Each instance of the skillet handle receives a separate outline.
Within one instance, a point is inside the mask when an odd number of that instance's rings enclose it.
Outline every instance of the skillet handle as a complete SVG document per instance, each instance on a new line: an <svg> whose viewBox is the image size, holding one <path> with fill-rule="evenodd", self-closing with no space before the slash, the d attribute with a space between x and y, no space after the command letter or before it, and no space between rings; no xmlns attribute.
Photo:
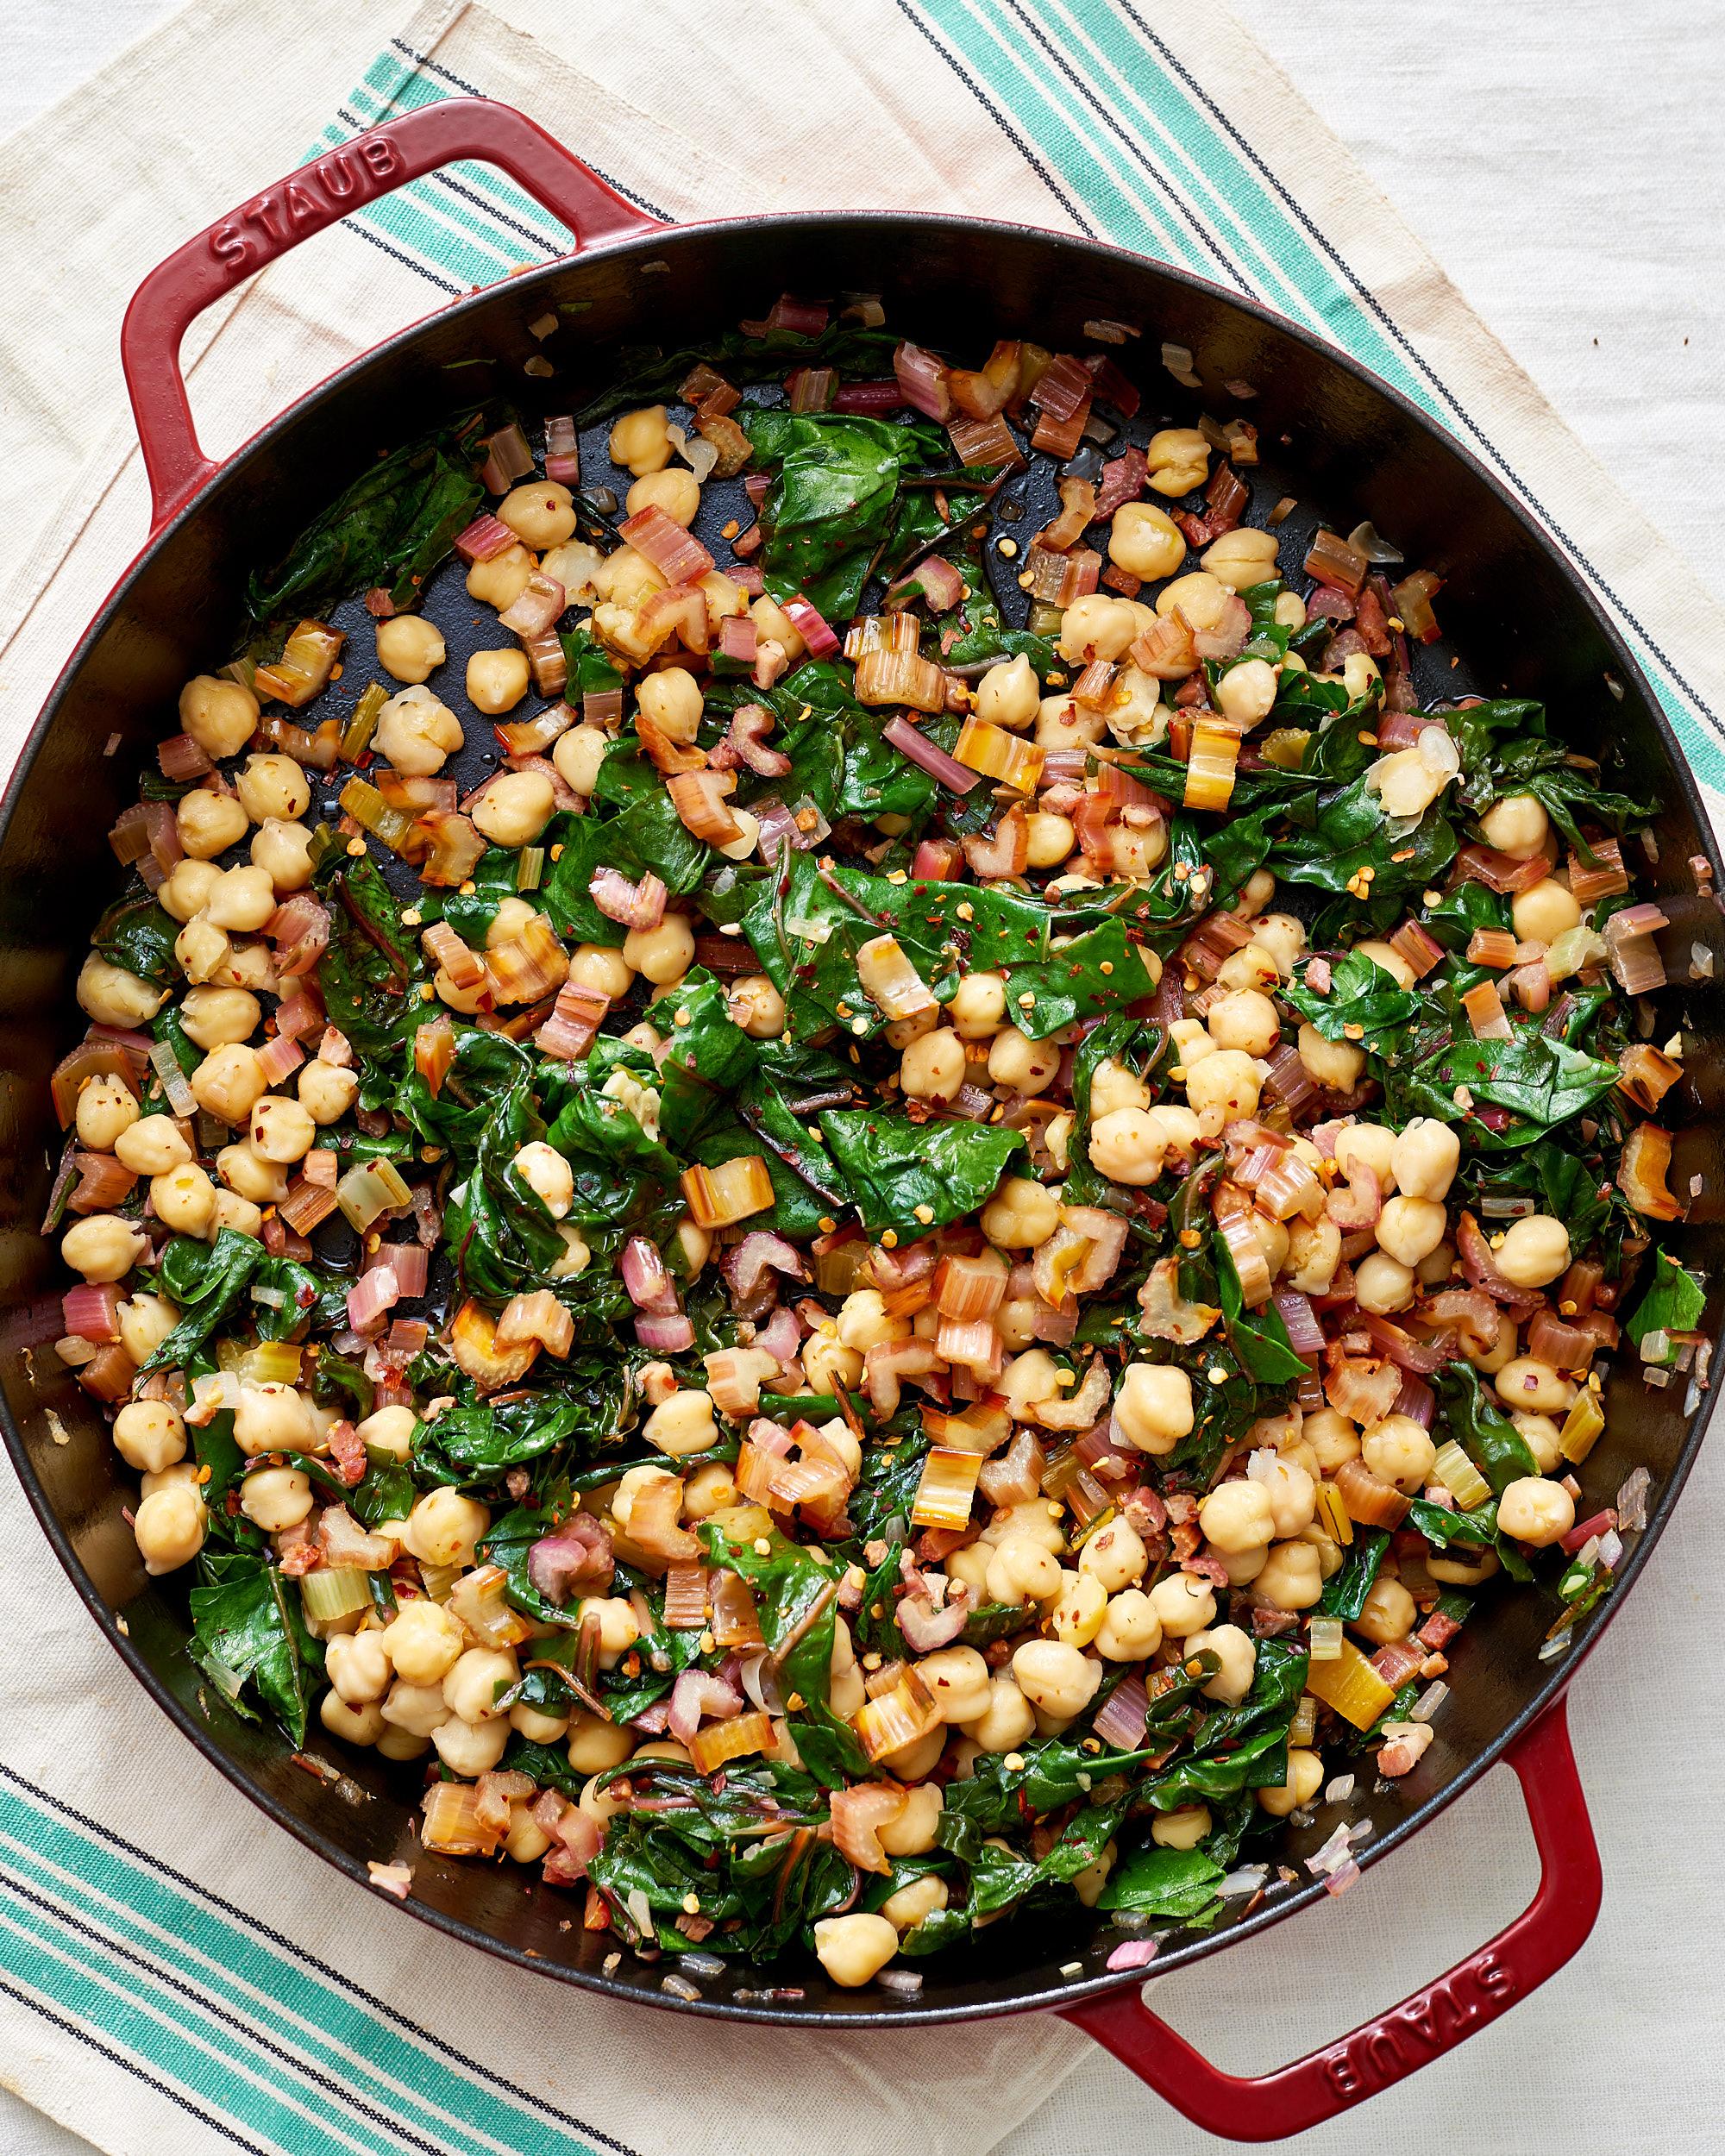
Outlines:
<svg viewBox="0 0 1725 2156"><path fill-rule="evenodd" d="M269 262L362 206L452 162L473 159L500 168L575 234L576 248L660 228L658 221L634 207L524 114L506 105L474 97L439 101L386 122L303 166L185 244L155 269L135 293L122 329L122 357L153 498L153 532L185 505L219 467L199 447L179 359L182 338L197 315Z"/></svg>
<svg viewBox="0 0 1725 2156"><path fill-rule="evenodd" d="M1270 2075L1245 2078L1223 2074L1143 2004L1132 1987L1088 2000L1062 2016L1095 2038L1197 2126L1228 2140L1260 2142L1299 2134L1414 2072L1496 2019L1568 1963L1587 1939L1600 1908L1603 1888L1600 1864L1567 1731L1565 1700L1559 1697L1504 1756L1519 1777L1542 1865L1540 1885L1529 1908L1487 1945L1435 1982L1334 2043Z"/></svg>

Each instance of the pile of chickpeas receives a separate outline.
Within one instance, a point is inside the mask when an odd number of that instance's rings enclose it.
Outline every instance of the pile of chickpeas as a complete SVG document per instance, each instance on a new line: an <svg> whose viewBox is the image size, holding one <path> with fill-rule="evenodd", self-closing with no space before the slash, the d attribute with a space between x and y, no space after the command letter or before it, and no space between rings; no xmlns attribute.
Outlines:
<svg viewBox="0 0 1725 2156"><path fill-rule="evenodd" d="M265 930L280 904L310 884L310 784L291 756L249 752L260 706L238 682L199 675L180 694L180 725L214 759L244 757L229 792L197 787L178 805L180 861L158 894L175 923L179 1024L204 1059L188 1079L197 1106L230 1135L206 1163L172 1117L115 1078L88 1081L76 1105L77 1142L145 1177L154 1215L181 1236L260 1235L298 1166L354 1105L360 1074L321 1055L273 1087L258 1063L267 998L280 993ZM1110 1671L1216 1656L1205 1697L1238 1702L1254 1683L1257 1641L1226 1618L1210 1577L1159 1567L1123 1515L1073 1546L1063 1506L1039 1495L997 1511L943 1563L973 1601L1022 1609L1023 1631L1003 1655L956 1645L908 1660L938 1708L938 1723L876 1769L903 1802L878 1833L888 1858L934 1848L948 1745L954 1773L1076 1726ZM325 1728L396 1761L426 1755L466 1779L497 1767L511 1733L565 1749L596 1827L628 1801L596 1779L629 1758L687 1761L686 1748L589 1714L495 1704L522 1676L518 1651L485 1645L459 1613L492 1513L479 1499L437 1488L373 1535L436 1576L438 1590L326 1625ZM975 713L1049 749L1161 744L1171 724L1164 691L1193 670L1189 647L1149 667L1131 649L1158 622L1201 631L1277 569L1275 534L1242 528L1215 539L1192 568L1181 529L1153 500L1116 509L1107 543L1114 567L1159 589L1149 601L1096 593L1064 611L1057 649L1073 672L1100 658L1120 668L1100 711L1044 689L1025 656L994 666L975 688ZM1182 1176L1230 1124L1254 1117L1284 1025L1276 998L1305 954L1305 931L1260 869L1237 904L1251 938L1222 962L1207 1015L1174 1025L1165 1100L1122 1062L1105 1060L1093 1075L1087 1144L1094 1169L1129 1190ZM1364 1428L1332 1406L1305 1415L1295 1405L1253 1429L1233 1475L1201 1499L1202 1555L1273 1611L1309 1613L1343 1556L1320 1520L1318 1490L1352 1459L1406 1495L1431 1483L1434 1440L1417 1421L1393 1413ZM467 573L469 596L504 611L538 567L561 580L608 650L642 672L633 692L642 724L674 744L694 743L704 711L698 660L642 650L637 611L664 580L629 546L605 555L580 539L569 489L535 478L497 505L514 542ZM1327 1188L1346 1189L1367 1169L1381 1200L1371 1250L1352 1261L1358 1308L1392 1318L1458 1274L1448 1200L1461 1152L1452 1128L1422 1117L1399 1131L1349 1117L1328 1159L1304 1136L1293 1147ZM1074 1116L1064 1109L1045 1125L1050 1175L1008 1175L979 1214L983 1261L1005 1283L992 1323L1007 1359L991 1383L1019 1426L1039 1431L1073 1376L1037 1338L1036 1252L1060 1231ZM1076 1031L1033 1040L1011 1021L1004 976L972 972L944 1008L888 1025L887 1095L938 1106L980 1085L1007 1099L1050 1088ZM300 1461L325 1456L336 1414L296 1385L240 1380L234 1434L248 1462L238 1506L284 1556L304 1541L320 1497ZM685 1526L739 1507L732 1470L681 1465L748 1425L660 1364L647 1370L641 1439L657 1457L580 1501L620 1532L647 1486L675 1480ZM1516 1325L1505 1314L1471 1361L1490 1380L1540 1471L1502 1494L1499 1523L1523 1543L1549 1545L1574 1523L1558 1438L1576 1383L1519 1348ZM114 1445L142 1481L135 1539L151 1575L188 1564L209 1526L181 1397L131 1399L114 1416ZM448 654L436 626L411 612L375 624L376 664L399 688L382 706L373 744L379 761L409 777L434 775L466 742L464 724L432 684ZM649 1012L624 1037L655 1053L666 1041L651 1012L679 993L696 955L693 918L673 910L656 926L569 950L569 979L619 1002L646 982ZM898 1312L877 1287L857 1287L802 1344L800 1382L814 1396L860 1388L871 1349L938 1334L935 1311ZM895 1892L881 1910L819 1922L816 1951L837 1983L866 1984L949 1896L933 1874ZM657 404L620 417L610 437L631 515L652 505L687 528L702 500ZM1193 1382L1179 1363L1127 1357L1113 1392L1116 1441L1165 1460L1195 1428ZM1058 894L1104 882L1079 850L1074 817L1094 779L1048 781L1026 805L1027 868ZM1341 1265L1343 1229L1324 1215L1246 1218L1271 1282L1322 1297ZM551 780L532 770L499 773L468 809L492 845L535 844L555 810ZM1564 1222L1535 1213L1494 1238L1494 1263L1516 1288L1549 1288L1574 1257ZM133 1029L154 1020L171 994L91 953L77 994L92 1021ZM511 1163L562 1232L554 1282L593 1262L574 1225L570 1163L540 1139ZM87 1282L122 1282L147 1249L132 1220L108 1213L78 1220L60 1246ZM796 664L806 648L784 609L716 570L700 583L709 630L747 610L762 649ZM467 661L465 699L487 722L517 709L531 686L524 653L504 644ZM1148 447L1151 491L1173 498L1205 481L1210 449L1200 433L1164 429ZM1249 729L1268 718L1293 657L1231 667L1215 690L1222 713ZM1352 1628L1371 1647L1406 1640L1420 1613L1389 1562ZM1568 887L1549 876L1513 901L1516 938L1548 945L1582 918ZM1298 1025L1293 1044L1314 1087L1346 1094L1363 1075L1364 1050ZM1113 880L1152 876L1169 843L1161 816L1128 808L1111 836ZM1386 813L1418 815L1450 780L1408 750L1377 768ZM121 1342L141 1364L179 1319L169 1299L139 1288L120 1306ZM602 727L572 725L551 747L554 769L585 800L612 738ZM1549 830L1540 803L1516 796L1483 819L1491 845L1530 860ZM731 984L731 1016L755 1039L784 1033L785 1001L763 971ZM358 1426L370 1455L411 1463L421 1411L390 1405ZM1318 1752L1297 1747L1259 1805L1280 1817L1310 1802L1323 1779ZM860 1658L841 1618L831 1664L831 1704L857 1713L879 1655ZM601 1665L614 1669L640 1635L627 1597L582 1600L600 1621ZM602 1089L656 1137L658 1091L620 1069ZM1156 1814L1154 1841L1190 1849L1212 1831L1206 1806ZM503 1846L522 1864L544 1857L552 1839L518 1800ZM518 938L538 911L526 896L505 898L485 939L490 950ZM1497 1567L1433 1552L1427 1569L1440 1583L1476 1586ZM675 1232L692 1275L712 1261L716 1238L686 1215ZM436 1006L472 1015L481 1000L439 970L429 990ZM1119 1855L1112 1841L1074 1888L1094 1906ZM1389 943L1357 946L1405 987L1416 977ZM1333 678L1360 696L1378 670L1360 655ZM822 1437L857 1472L862 1448L842 1421ZM740 808L731 858L752 856L759 825ZM1306 605L1285 592L1276 619L1298 629ZM794 1736L779 1721L775 1757L795 1762Z"/></svg>

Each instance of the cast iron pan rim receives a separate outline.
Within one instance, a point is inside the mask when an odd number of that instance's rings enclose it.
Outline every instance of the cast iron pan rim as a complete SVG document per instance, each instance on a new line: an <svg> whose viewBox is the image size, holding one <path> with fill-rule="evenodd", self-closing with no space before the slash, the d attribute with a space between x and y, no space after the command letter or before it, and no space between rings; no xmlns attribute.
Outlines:
<svg viewBox="0 0 1725 2156"><path fill-rule="evenodd" d="M1178 267L1104 243L1019 224L958 216L869 211L829 216L795 213L674 226L562 257L507 282L511 289L531 292L588 260L695 246L712 235L821 232L835 227L917 228L1025 241L1157 275L1255 319L1385 398L1488 488L1550 561L1610 648L1624 680L1634 688L1653 720L1678 789L1722 882L1725 868L1699 790L1672 727L1633 653L1568 559L1491 469L1408 398L1346 354L1257 301ZM1006 2013L1056 2009L1144 1982L1142 1969L1057 1984L1007 2002L850 2012L777 2010L705 1999L694 2002L528 1954L455 1916L409 1897L409 1913L468 1945L539 1974L628 2002L726 2020L797 2028L874 2028L995 2018ZM207 486L148 541L121 578L64 667L22 753L0 805L0 840L4 838L27 778L76 673L145 568L214 492L239 477L254 456L361 373L405 354L426 327L480 310L499 296L493 285L405 327L352 360L269 423L222 465ZM290 1813L249 1779L142 1659L85 1571L37 1477L8 1401L0 1397L0 1425L18 1477L61 1566L134 1676L196 1748L244 1796L315 1854L370 1891L369 1872L344 1848ZM1618 1584L1590 1622L1584 1644L1557 1662L1543 1688L1452 1782L1358 1852L1361 1868L1377 1862L1476 1783L1565 1689L1640 1573L1687 1479L1717 1404L1709 1392ZM1327 1890L1315 1879L1254 1915L1157 1959L1157 1975L1184 1966L1313 1904Z"/></svg>

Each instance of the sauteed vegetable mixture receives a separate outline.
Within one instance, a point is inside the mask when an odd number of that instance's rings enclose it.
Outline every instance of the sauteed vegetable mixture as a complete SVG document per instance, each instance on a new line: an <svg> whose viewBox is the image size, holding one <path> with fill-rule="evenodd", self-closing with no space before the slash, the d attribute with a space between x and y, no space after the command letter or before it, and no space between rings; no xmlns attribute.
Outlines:
<svg viewBox="0 0 1725 2156"><path fill-rule="evenodd" d="M98 923L77 990L91 1030L53 1077L67 1148L47 1225L75 1273L57 1352L110 1415L147 1570L186 1573L204 1705L373 1748L423 1792L423 1850L531 1865L618 1952L677 1953L683 1994L715 1955L817 1957L837 1984L916 1986L913 1962L1006 1915L1048 1922L1072 1896L1134 1927L1208 1921L1261 1882L1276 1824L1359 1778L1420 1777L1471 1602L1507 1577L1548 1602L1547 1656L1610 1585L1646 1482L1590 1489L1605 1358L1696 1383L1700 1284L1649 1244L1681 1209L1659 1105L1682 1076L1679 1044L1649 1038L1663 915L1633 888L1647 816L1529 702L1459 698L1438 642L1440 585L1364 525L1345 537L1263 482L1248 384L1192 426L1157 414L1195 363L1099 321L1070 354L1005 341L975 371L894 337L872 299L830 313L788 298L706 352L624 354L603 397L540 428L492 408L380 460L253 586L242 655L193 681L112 844L136 875ZM1356 1874L1346 1826L1310 1861L1337 1890ZM465 674L445 640L478 616Z"/></svg>

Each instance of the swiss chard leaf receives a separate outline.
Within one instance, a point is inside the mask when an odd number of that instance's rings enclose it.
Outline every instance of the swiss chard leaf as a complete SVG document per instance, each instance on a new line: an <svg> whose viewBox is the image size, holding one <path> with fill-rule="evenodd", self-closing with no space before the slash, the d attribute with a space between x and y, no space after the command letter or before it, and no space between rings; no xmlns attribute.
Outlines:
<svg viewBox="0 0 1725 2156"><path fill-rule="evenodd" d="M142 1366L145 1371L184 1365L236 1306L267 1255L260 1242L232 1229L222 1228L212 1245L188 1237L173 1236L164 1247L155 1271L159 1288L180 1310L179 1320Z"/></svg>
<svg viewBox="0 0 1725 2156"><path fill-rule="evenodd" d="M323 1648L306 1632L298 1595L276 1565L261 1557L235 1551L207 1559L203 1566L210 1583L191 1589L188 1599L192 1627L188 1651L232 1708L245 1718L255 1719L244 1697L248 1686L271 1712L298 1748L304 1744L311 1690L323 1664Z"/></svg>
<svg viewBox="0 0 1725 2156"><path fill-rule="evenodd" d="M303 616L322 617L345 597L371 587L386 588L398 609L412 604L432 572L450 553L454 539L471 520L483 497L475 470L482 457L483 417L476 412L463 416L434 435L374 461L294 542L281 562L270 571L254 573L247 586L247 607L252 628Z"/></svg>
<svg viewBox="0 0 1725 2156"><path fill-rule="evenodd" d="M123 895L108 908L91 937L93 944L107 962L160 987L178 980L180 970L174 956L174 943L180 928L147 891L138 891Z"/></svg>
<svg viewBox="0 0 1725 2156"><path fill-rule="evenodd" d="M1458 849L1455 832L1439 804L1428 808L1414 830L1393 839L1389 833L1381 799L1363 774L1347 786L1300 805L1313 815L1309 827L1271 846L1267 862L1279 879L1342 893L1365 867L1372 869L1372 905L1399 906L1409 893L1423 890L1448 866Z"/></svg>
<svg viewBox="0 0 1725 2156"><path fill-rule="evenodd" d="M1510 794L1530 794L1541 802L1552 821L1590 867L1597 860L1578 828L1578 814L1621 831L1628 820L1645 821L1656 808L1600 787L1591 771L1547 736L1545 706L1531 700L1503 699L1489 700L1444 714L1444 723L1458 743L1463 762L1462 802L1477 818L1496 800Z"/></svg>
<svg viewBox="0 0 1725 2156"><path fill-rule="evenodd" d="M708 866L711 849L684 827L656 773L640 758L627 758L626 763L643 765L653 782L633 792L619 812L606 818L594 812L569 819L561 853L541 888L545 909L560 930L585 940L611 943L618 938L618 926L595 906L588 889L595 869L608 865L636 881L650 870L674 896L695 890ZM624 783L620 774L611 769L615 752L603 772L615 787Z"/></svg>
<svg viewBox="0 0 1725 2156"><path fill-rule="evenodd" d="M1357 1527L1340 1568L1326 1583L1317 1607L1320 1614L1350 1621L1359 1616L1371 1587L1376 1580L1390 1539L1386 1530Z"/></svg>
<svg viewBox="0 0 1725 2156"><path fill-rule="evenodd" d="M317 964L318 979L330 1022L342 1032L361 1056L372 1061L392 1060L417 1026L421 1007L414 992L426 968L417 939L402 930L399 907L370 857L352 859L338 852L326 893L332 914L330 940Z"/></svg>
<svg viewBox="0 0 1725 2156"><path fill-rule="evenodd" d="M1099 1908L1181 1921L1195 1917L1215 1901L1214 1886L1225 1876L1222 1868L1200 1849L1184 1850L1145 1845L1132 1852L1112 1871L1096 1904Z"/></svg>
<svg viewBox="0 0 1725 2156"><path fill-rule="evenodd" d="M595 1438L610 1435L615 1427L617 1403L606 1401L605 1367L595 1361L588 1369L589 1388L599 1397L588 1403L564 1387L530 1393L496 1406L475 1398L445 1409L433 1420L421 1422L414 1433L415 1465L422 1475L436 1482L466 1486L496 1482L509 1470L554 1451L579 1432ZM558 1369L560 1381L570 1374L565 1365Z"/></svg>
<svg viewBox="0 0 1725 2156"><path fill-rule="evenodd" d="M758 337L731 329L709 343L670 350L650 345L623 347L605 370L606 388L576 415L575 424L582 431L618 411L645 403L670 401L697 364L706 362L736 385L780 381L795 366L831 366L849 379L883 378L893 373L893 354L899 341L896 333L833 323L814 336L776 328Z"/></svg>
<svg viewBox="0 0 1725 2156"><path fill-rule="evenodd" d="M950 452L944 434L924 421L903 424L855 416L756 410L743 415L742 423L760 462L776 468L760 513L765 541L761 560L767 589L775 599L802 594L830 621L846 621L856 611L872 559L893 531L894 506L906 473L944 461Z"/></svg>
<svg viewBox="0 0 1725 2156"><path fill-rule="evenodd" d="M1477 1372L1466 1363L1451 1363L1437 1377L1437 1387L1450 1435L1457 1441L1499 1497L1512 1481L1537 1476L1539 1470L1528 1447L1505 1415L1490 1402L1481 1386Z"/></svg>
<svg viewBox="0 0 1725 2156"><path fill-rule="evenodd" d="M1359 1042L1370 1047L1411 1024L1420 1015L1421 1000L1417 992L1402 989L1392 975L1367 956L1351 951L1333 965L1328 993L1320 994L1308 984L1308 960L1296 966L1295 978L1282 991L1286 1000L1327 1040Z"/></svg>
<svg viewBox="0 0 1725 2156"><path fill-rule="evenodd" d="M1705 1292L1701 1282L1662 1250L1655 1252L1655 1272L1646 1295L1625 1323L1625 1331L1639 1352L1649 1333L1658 1331L1669 1335L1697 1329L1705 1304ZM1672 1342L1662 1357L1649 1358L1655 1366L1672 1366L1678 1357L1678 1347Z"/></svg>
<svg viewBox="0 0 1725 2156"><path fill-rule="evenodd" d="M850 1191L862 1225L875 1239L889 1228L907 1242L973 1213L990 1199L1012 1156L1026 1147L1021 1132L957 1119L919 1123L882 1110L823 1111L819 1119L830 1150Z"/></svg>

